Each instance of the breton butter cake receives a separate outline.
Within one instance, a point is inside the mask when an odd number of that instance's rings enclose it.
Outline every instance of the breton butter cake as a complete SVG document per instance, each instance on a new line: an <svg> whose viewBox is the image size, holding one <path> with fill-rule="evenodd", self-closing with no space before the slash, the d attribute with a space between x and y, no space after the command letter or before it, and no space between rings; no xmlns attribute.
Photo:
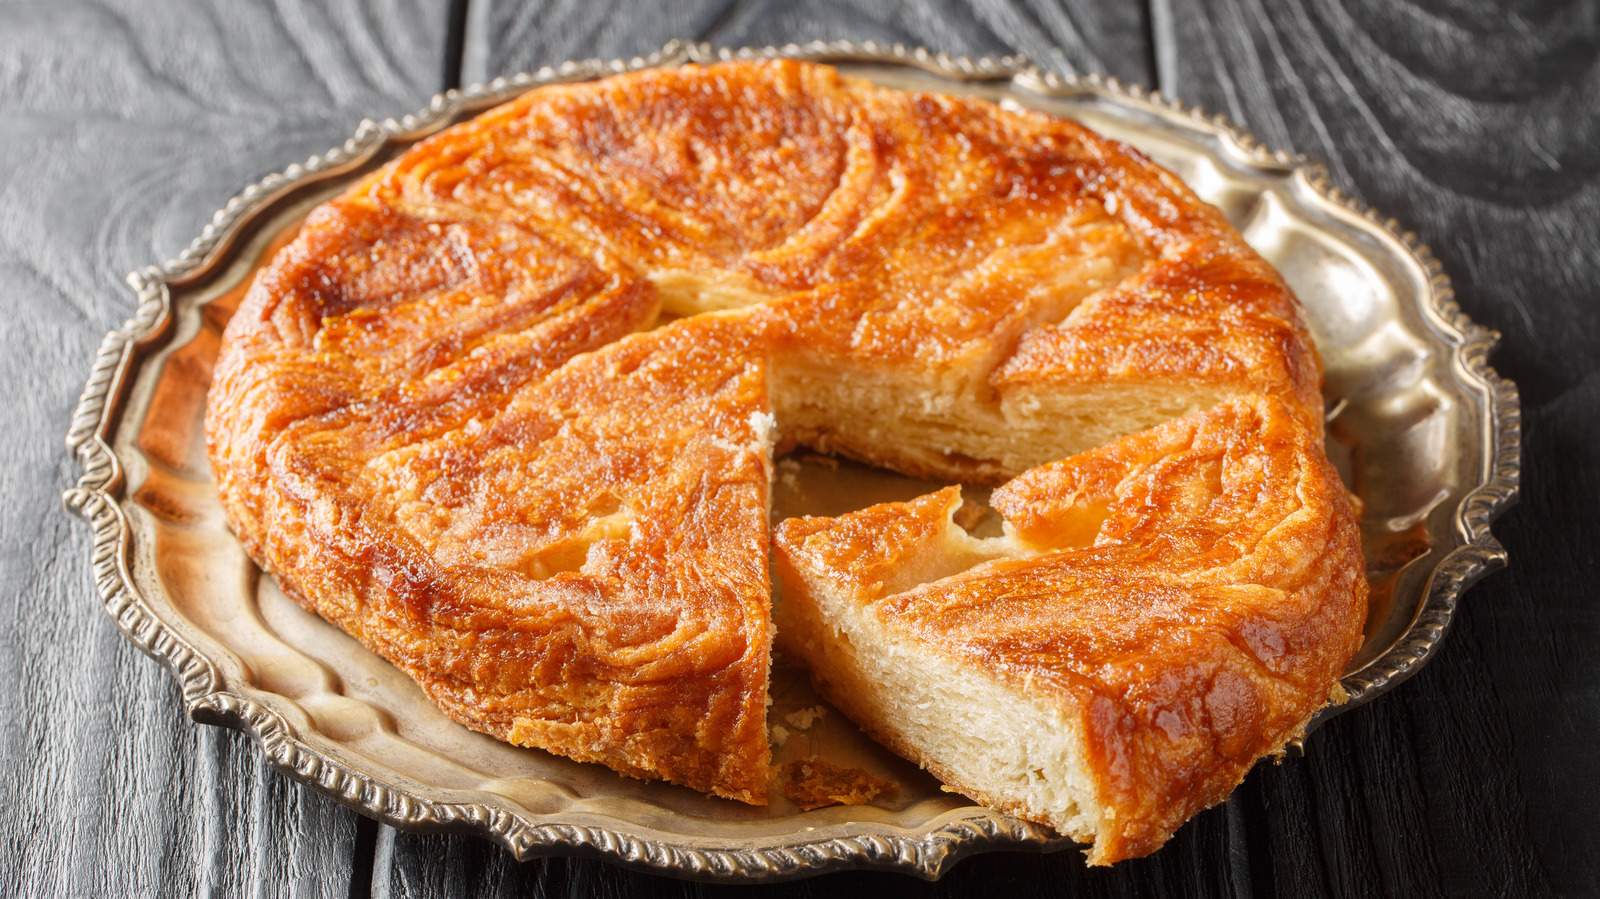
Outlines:
<svg viewBox="0 0 1600 899"><path fill-rule="evenodd" d="M1067 121L968 99L885 90L805 62L771 61L647 71L591 83L545 87L422 142L311 214L296 239L262 270L226 331L208 405L207 440L225 511L247 550L293 596L408 672L453 719L500 738L760 805L767 799L766 685L771 639L767 512L773 454L801 444L930 478L998 483L1018 533L1007 551L1043 566L1081 468L1120 459L1154 479L1151 495L1189 497L1172 515L1204 524L1196 478L1160 489L1161 453L1177 427L1208 435L1234 424L1263 439L1255 464L1265 510L1298 497L1337 547L1295 564L1344 564L1319 593L1298 581L1213 580L1160 555L1104 613L1136 629L1153 597L1202 585L1207 609L1232 608L1238 644L1278 627L1290 658L1279 681L1274 661L1216 663L1275 697L1221 756L1236 768L1278 745L1328 694L1361 620L1365 586L1347 502L1301 495L1337 487L1320 458L1321 368L1295 299L1214 210L1137 152ZM978 796L1081 837L1106 829L1100 860L1154 847L1125 813L1165 834L1218 788L1129 799L1097 785L1094 829L1004 793ZM807 562L809 549L785 543L788 569L799 578L785 610L805 646L823 646L828 609L855 608L854 574ZM1212 661L1182 654L1139 658L1147 692ZM935 593L907 538L890 598ZM1263 545L1239 557L1287 559L1305 543L1279 528L1235 534ZM1095 451L1102 463L1054 461L1247 394L1256 398ZM849 518L792 524L783 538L823 540ZM1060 604L1076 605L1089 575L1062 563ZM1221 784L1219 762L1175 752L1170 764L1198 764L1195 782ZM1338 618L1312 646L1295 614ZM997 560L947 582L981 593ZM1239 520L1252 528L1274 513L1255 510Z"/></svg>

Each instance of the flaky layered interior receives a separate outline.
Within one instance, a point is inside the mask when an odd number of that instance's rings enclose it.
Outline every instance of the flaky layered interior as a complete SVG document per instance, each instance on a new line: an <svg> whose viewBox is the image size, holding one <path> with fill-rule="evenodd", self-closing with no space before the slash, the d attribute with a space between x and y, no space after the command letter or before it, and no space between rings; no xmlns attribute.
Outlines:
<svg viewBox="0 0 1600 899"><path fill-rule="evenodd" d="M791 518L776 529L774 550L783 599L778 608L779 646L805 659L827 696L880 740L981 801L1094 842L1090 860L1103 864L1154 850L1187 816L1224 798L1258 757L1280 747L1325 703L1344 664L1359 645L1366 595L1359 536L1348 497L1318 444L1281 402L1260 396L1240 398L1029 471L994 492L992 503L1006 518L1005 536L978 541L951 522L961 497L954 487L907 502L882 504L834 518Z"/></svg>
<svg viewBox="0 0 1600 899"><path fill-rule="evenodd" d="M789 598L775 609L781 648L806 662L820 691L875 739L934 773L948 785L988 805L1031 820L1045 822L1082 843L1093 841L1103 811L1087 759L1080 711L1015 690L986 670L940 651L937 646L887 626L847 585L821 572L794 568L790 556L779 555L777 565ZM1036 553L1012 538L974 539L950 519L961 502L959 492L949 489L937 498L924 539L904 543L911 551L896 561L890 580L877 588L886 595L894 595L1001 558L1024 558Z"/></svg>
<svg viewBox="0 0 1600 899"><path fill-rule="evenodd" d="M875 739L929 770L951 787L983 803L1030 820L1044 822L1080 842L1092 842L1101 812L1083 745L1081 724L1075 712L1022 695L984 671L968 669L922 642L894 632L841 596L829 596L824 592L779 608L778 627L782 643L808 662L819 690Z"/></svg>
<svg viewBox="0 0 1600 899"><path fill-rule="evenodd" d="M932 389L920 378L869 373L842 379L838 371L779 363L773 373L773 399L786 446L804 445L825 453L837 453L915 476L993 485L1039 465L1101 446L1126 435L1209 407L1239 391L1226 386L1141 384L1016 389L1001 397L959 399L966 393L958 386Z"/></svg>

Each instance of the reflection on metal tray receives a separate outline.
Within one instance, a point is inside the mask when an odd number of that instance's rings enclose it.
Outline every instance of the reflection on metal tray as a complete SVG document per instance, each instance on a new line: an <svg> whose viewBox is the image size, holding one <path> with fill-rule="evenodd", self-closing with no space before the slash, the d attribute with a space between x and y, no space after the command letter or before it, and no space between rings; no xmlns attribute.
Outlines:
<svg viewBox="0 0 1600 899"><path fill-rule="evenodd" d="M864 737L838 714L796 715L776 761L818 753L899 784L871 805L800 811L778 792L768 808L755 808L497 742L448 721L405 676L287 598L251 564L225 524L204 451L201 417L221 329L256 266L291 236L309 208L425 136L539 84L589 79L624 70L738 56L793 56L824 61L885 85L969 94L1071 117L1144 150L1221 208L1302 298L1326 366L1330 404L1329 453L1364 504L1363 532L1373 597L1365 644L1343 681L1354 708L1413 673L1439 643L1462 588L1505 560L1488 523L1516 494L1519 412L1515 390L1484 363L1495 336L1463 317L1427 248L1331 188L1318 168L1262 149L1244 133L1166 100L1098 78L1062 79L1018 60L972 61L872 45L821 44L734 53L675 43L647 60L574 63L441 96L419 115L364 125L347 144L252 186L228 204L182 257L129 276L140 302L136 316L104 341L68 438L86 472L65 499L95 530L93 569L106 607L130 639L174 670L195 719L239 728L253 735L276 766L348 805L402 828L475 832L499 840L517 855L584 854L700 879L782 879L850 867L891 868L935 878L962 856L990 848L1058 849L1071 845L1043 828L973 805ZM847 494L846 508L925 492L929 484L849 466L804 461L774 490L779 512L822 511ZM773 723L819 704L804 675L780 662L773 673Z"/></svg>

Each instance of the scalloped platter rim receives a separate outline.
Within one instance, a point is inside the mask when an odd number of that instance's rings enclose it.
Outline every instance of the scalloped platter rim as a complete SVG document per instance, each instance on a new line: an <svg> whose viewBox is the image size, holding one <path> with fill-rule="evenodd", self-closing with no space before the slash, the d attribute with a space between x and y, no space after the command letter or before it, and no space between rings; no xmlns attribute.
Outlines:
<svg viewBox="0 0 1600 899"><path fill-rule="evenodd" d="M1313 724L1369 701L1415 673L1439 646L1464 588L1507 561L1489 523L1515 500L1519 475L1520 415L1516 389L1486 364L1497 335L1469 321L1454 302L1449 280L1418 238L1336 189L1321 166L1269 149L1233 124L1115 79L1056 75L1019 58L973 60L895 46L838 42L738 50L675 42L648 57L572 62L441 94L416 115L363 123L346 143L251 185L226 204L180 257L130 274L137 312L101 344L66 441L84 471L63 501L93 529L92 568L102 603L129 640L173 670L193 718L249 733L275 768L360 812L409 830L471 832L499 841L520 859L553 854L583 855L702 881L772 881L852 868L890 869L935 879L962 857L992 849L1054 851L1073 845L1048 830L972 804L867 740L837 714L812 722L816 701L801 671L777 666L772 717L800 714L793 752L837 754L901 785L887 802L803 813L779 800L763 811L498 743L446 721L399 672L288 600L251 564L222 522L197 428L217 332L252 272L313 205L423 137L535 87L660 66L779 56L821 61L889 86L967 94L1069 116L1139 147L1220 207L1301 295L1329 370L1329 455L1364 502L1363 533L1375 599L1365 646L1341 681L1351 700L1325 712ZM824 466L808 475L816 490L858 489ZM885 481L884 489L903 493L921 485Z"/></svg>

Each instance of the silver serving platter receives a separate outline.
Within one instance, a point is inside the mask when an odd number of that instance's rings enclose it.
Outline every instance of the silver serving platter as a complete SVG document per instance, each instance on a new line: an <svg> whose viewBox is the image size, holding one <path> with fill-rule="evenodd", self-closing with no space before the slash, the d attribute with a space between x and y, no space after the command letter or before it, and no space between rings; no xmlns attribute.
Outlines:
<svg viewBox="0 0 1600 899"><path fill-rule="evenodd" d="M225 524L204 451L201 417L220 330L258 265L291 236L309 209L420 139L534 87L651 67L780 55L826 62L884 85L972 95L1070 117L1141 148L1221 209L1289 281L1306 307L1328 373L1330 456L1365 504L1362 528L1373 594L1365 644L1342 680L1351 700L1325 716L1363 704L1417 671L1440 644L1463 588L1506 561L1488 525L1515 498L1520 458L1517 390L1485 364L1497 335L1468 321L1453 301L1449 281L1417 238L1332 187L1322 168L1262 146L1228 122L1110 78L1057 76L1019 59L971 60L871 44L825 43L734 51L676 42L647 58L569 63L436 96L426 110L397 120L365 121L345 144L245 188L177 259L130 274L138 311L103 341L67 438L84 472L63 500L93 528L93 573L106 609L130 640L174 671L193 719L244 730L278 769L359 811L404 829L473 832L499 841L520 859L553 854L586 855L694 879L778 880L849 868L895 869L934 879L971 852L1004 848L1052 851L1073 845L1045 829L975 805L870 741L835 713L805 728L797 717L777 761L817 753L899 783L899 789L870 805L801 812L777 791L769 808L754 808L498 742L451 723L403 674L291 601L249 561ZM789 511L836 511L840 496L874 500L915 495L927 485L857 468L809 464L775 490L775 503ZM772 722L818 704L802 672L779 663L774 672Z"/></svg>

